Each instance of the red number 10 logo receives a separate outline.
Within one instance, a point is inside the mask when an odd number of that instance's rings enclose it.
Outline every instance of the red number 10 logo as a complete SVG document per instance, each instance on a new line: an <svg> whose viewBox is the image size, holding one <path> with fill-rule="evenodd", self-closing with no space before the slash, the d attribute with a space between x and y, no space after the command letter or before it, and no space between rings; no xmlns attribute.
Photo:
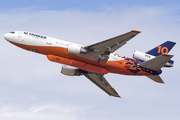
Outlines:
<svg viewBox="0 0 180 120"><path fill-rule="evenodd" d="M158 53L167 54L169 51L167 47L158 46Z"/></svg>

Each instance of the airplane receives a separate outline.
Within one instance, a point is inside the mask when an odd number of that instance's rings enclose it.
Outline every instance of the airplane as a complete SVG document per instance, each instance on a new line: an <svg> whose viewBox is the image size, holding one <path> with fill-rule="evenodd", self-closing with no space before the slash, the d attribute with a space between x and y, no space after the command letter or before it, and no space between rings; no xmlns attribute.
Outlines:
<svg viewBox="0 0 180 120"><path fill-rule="evenodd" d="M133 29L132 31L126 33L110 39L87 46L85 46L65 41L57 39L43 35L31 32L23 31L15 31L5 34L4 37L7 41L23 49L37 53L42 54L47 56L48 60L58 63L63 64L62 66L61 73L68 76L79 76L83 75L91 81L110 96L118 97L120 98L119 94L115 90L104 77L105 74L112 73L126 75L142 76L146 76L156 82L160 83L164 83L160 76L159 76L162 72L161 67L173 67L174 61L170 59L174 56L167 53L173 48L176 43L171 41L167 41L160 45L147 52L134 51L133 58L130 58L113 53L115 51L127 43L131 39L141 32Z"/></svg>

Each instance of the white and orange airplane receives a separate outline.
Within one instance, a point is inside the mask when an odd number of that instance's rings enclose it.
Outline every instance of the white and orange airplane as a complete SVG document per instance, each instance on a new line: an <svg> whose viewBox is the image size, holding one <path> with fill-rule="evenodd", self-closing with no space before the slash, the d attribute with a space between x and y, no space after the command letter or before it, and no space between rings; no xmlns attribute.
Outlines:
<svg viewBox="0 0 180 120"><path fill-rule="evenodd" d="M50 37L44 35L38 34L32 32L18 31L11 32L4 35L4 38L11 43L21 48L38 53L46 55L49 60L55 62L63 64L61 72L62 74L70 76L78 76L83 75L95 84L105 92L111 96L120 97L113 87L112 87L104 77L105 74L109 73L113 73L127 75L131 75L146 76L151 79L155 81L155 82L164 83L158 74L162 74L161 67L172 67L174 62L174 61L170 60L174 55L168 55L168 53L176 43L174 42L168 41L164 43L145 53L137 51L135 51L133 55L133 59L118 55L112 53L121 47L129 41L129 40L141 32L133 30L132 31L116 37L94 44L93 45L85 46L72 43ZM67 67L71 65L73 67Z"/></svg>

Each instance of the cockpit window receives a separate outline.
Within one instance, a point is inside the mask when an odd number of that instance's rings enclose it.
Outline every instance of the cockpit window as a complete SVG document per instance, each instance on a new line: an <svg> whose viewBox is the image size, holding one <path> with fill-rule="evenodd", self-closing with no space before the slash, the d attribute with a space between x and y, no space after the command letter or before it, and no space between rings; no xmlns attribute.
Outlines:
<svg viewBox="0 0 180 120"><path fill-rule="evenodd" d="M13 34L16 32L12 31L14 32L9 32Z"/></svg>

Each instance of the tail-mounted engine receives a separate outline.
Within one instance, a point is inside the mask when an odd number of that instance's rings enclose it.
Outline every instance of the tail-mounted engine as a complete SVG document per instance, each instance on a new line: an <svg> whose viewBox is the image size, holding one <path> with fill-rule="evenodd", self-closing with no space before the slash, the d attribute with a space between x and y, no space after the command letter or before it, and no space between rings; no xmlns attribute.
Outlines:
<svg viewBox="0 0 180 120"><path fill-rule="evenodd" d="M156 57L149 54L144 53L139 51L134 51L133 56L133 58L139 60L144 61L144 62L149 60L153 58L154 58Z"/></svg>
<svg viewBox="0 0 180 120"><path fill-rule="evenodd" d="M138 51L134 51L133 56L134 59L143 61L143 62L147 61L156 57L156 56L151 55L149 54ZM173 67L173 61L171 60L167 62L164 66L165 67Z"/></svg>

